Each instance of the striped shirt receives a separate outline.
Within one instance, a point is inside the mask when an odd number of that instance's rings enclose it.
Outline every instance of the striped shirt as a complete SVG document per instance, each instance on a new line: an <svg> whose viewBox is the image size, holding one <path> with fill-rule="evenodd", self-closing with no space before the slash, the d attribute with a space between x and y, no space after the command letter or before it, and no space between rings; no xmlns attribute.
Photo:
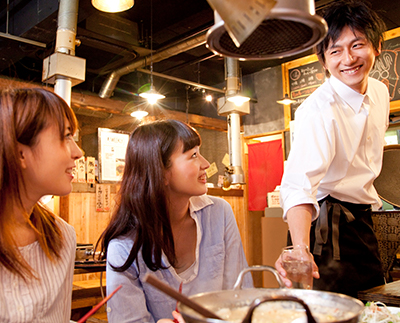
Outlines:
<svg viewBox="0 0 400 323"><path fill-rule="evenodd" d="M20 248L21 253L24 258L33 269L39 279L31 278L26 279L26 281L19 276L0 266L0 322L5 323L39 322L44 323L66 323L70 321L71 307L72 283L76 249L76 236L74 228L59 218L58 223L62 231L64 239L64 243L63 248L60 252L61 258L52 261L45 254L38 241Z"/></svg>

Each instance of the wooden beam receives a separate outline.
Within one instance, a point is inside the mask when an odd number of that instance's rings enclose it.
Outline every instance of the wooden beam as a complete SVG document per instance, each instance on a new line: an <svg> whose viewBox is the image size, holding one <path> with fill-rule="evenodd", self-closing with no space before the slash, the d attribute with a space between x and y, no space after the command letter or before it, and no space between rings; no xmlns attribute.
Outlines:
<svg viewBox="0 0 400 323"><path fill-rule="evenodd" d="M110 113L117 114L124 114L124 108L130 103L128 102L110 99L104 99L97 96L93 95L84 94L76 92L71 92L71 103L72 107L76 106L77 107L85 108L90 110Z"/></svg>
<svg viewBox="0 0 400 323"><path fill-rule="evenodd" d="M223 131L227 131L227 121L219 119L213 118L192 114L187 114L183 112L172 110L168 110L164 109L163 112L160 112L154 116L159 117L157 118L173 119L188 123L194 127L200 127L214 130Z"/></svg>
<svg viewBox="0 0 400 323"><path fill-rule="evenodd" d="M91 123L88 118L85 118L88 128L96 128L101 127L110 128L122 126L129 126L131 122L133 125L137 123L128 113L124 111L129 102L111 99L104 99L94 95L72 92L71 97L71 105L74 110L85 109L90 111L108 113L112 115L110 117L100 122L97 122L101 119L96 118L94 123ZM162 118L179 120L191 124L192 126L221 131L227 131L227 121L220 119L192 114L187 115L183 112L166 109L152 113L156 119ZM40 84L0 77L0 88L28 88L39 87L54 91L53 87L51 87ZM84 118L77 113L78 119ZM86 129L85 134L89 130L89 134L92 130Z"/></svg>

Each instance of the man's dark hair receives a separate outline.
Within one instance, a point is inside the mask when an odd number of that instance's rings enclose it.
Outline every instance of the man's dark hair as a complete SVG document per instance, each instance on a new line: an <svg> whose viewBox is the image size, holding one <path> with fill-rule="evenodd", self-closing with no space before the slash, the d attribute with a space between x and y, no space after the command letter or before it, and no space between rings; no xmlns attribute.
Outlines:
<svg viewBox="0 0 400 323"><path fill-rule="evenodd" d="M340 1L335 1L328 7L324 11L323 16L328 25L328 32L326 38L316 46L316 53L320 62L325 66L325 52L328 48L330 41L335 42L340 36L342 31L347 25L353 32L357 31L364 34L375 50L379 51L381 43L383 46L383 34L386 30L386 25L382 20L370 7L365 1L351 0L342 0Z"/></svg>

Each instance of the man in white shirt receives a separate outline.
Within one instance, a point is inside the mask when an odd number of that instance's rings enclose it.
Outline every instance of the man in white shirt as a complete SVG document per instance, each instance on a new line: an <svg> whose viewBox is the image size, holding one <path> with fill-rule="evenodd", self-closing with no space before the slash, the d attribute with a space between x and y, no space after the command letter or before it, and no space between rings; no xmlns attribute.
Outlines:
<svg viewBox="0 0 400 323"><path fill-rule="evenodd" d="M335 1L326 11L324 17L329 26L328 35L316 48L318 57L325 69L328 77L327 81L310 96L298 109L295 116L296 124L294 139L281 184L281 204L284 209L284 219L288 222L290 233L289 242L295 245L307 245L314 256L314 289L344 293L356 297L358 291L370 288L384 283L377 242L372 226L371 205L375 210L382 205L372 181L380 174L383 154L384 136L389 120L389 101L388 90L384 84L368 76L381 50L385 25L381 20L363 1ZM291 282L286 278L286 273L279 258L275 265L287 285L291 287Z"/></svg>

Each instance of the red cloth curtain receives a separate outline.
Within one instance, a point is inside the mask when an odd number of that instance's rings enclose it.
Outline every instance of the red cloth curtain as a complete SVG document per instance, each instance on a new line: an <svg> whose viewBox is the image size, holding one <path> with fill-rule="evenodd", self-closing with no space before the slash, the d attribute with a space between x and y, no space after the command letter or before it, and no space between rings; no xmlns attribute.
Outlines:
<svg viewBox="0 0 400 323"><path fill-rule="evenodd" d="M282 140L275 140L273 141L257 143L248 145L248 173L249 181L248 185L249 193L249 211L263 211L267 205L267 193L273 191L277 185L280 185L283 173L283 161Z"/></svg>

